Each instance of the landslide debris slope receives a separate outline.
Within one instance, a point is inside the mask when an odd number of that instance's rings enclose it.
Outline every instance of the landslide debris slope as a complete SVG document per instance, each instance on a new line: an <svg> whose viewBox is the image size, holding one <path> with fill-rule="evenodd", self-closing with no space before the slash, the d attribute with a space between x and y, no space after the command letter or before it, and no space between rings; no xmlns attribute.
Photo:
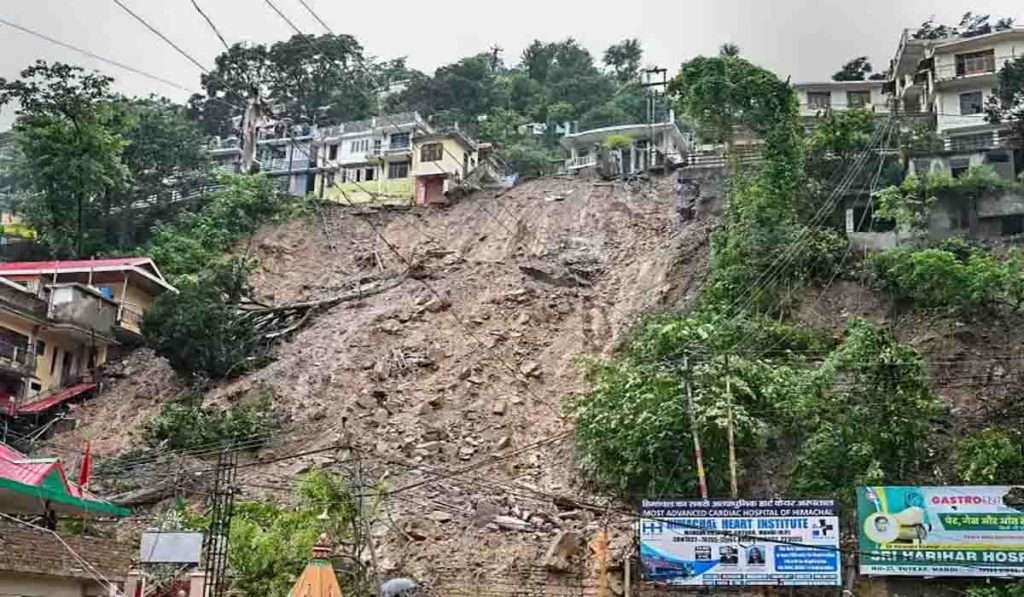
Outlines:
<svg viewBox="0 0 1024 597"><path fill-rule="evenodd" d="M675 213L671 179L661 179L642 192L582 179L547 178L526 183L503 193L477 193L445 208L373 211L331 206L312 218L263 228L245 249L260 263L251 280L264 302L278 303L325 298L351 287L352 280L404 274L409 278L392 290L332 307L280 345L271 365L209 391L207 401L226 403L253 389L271 389L283 426L269 447L245 458L255 463L343 443L355 447L240 470L243 494L288 499L294 478L312 465L350 471L354 453L360 455L368 481L397 492L382 501L383 515L374 533L380 544L380 568L428 575L439 566L477 568L536 561L560 529L585 526L594 515L559 507L538 493L580 496L580 483L574 472L570 422L561 416L564 397L584 389L582 357L607 355L641 315L684 304L696 295L706 274L711 220L680 224ZM76 412L77 430L57 436L54 448L70 454L88 438L98 454L116 454L138 443L139 424L184 390L161 360L144 351L134 355L108 391ZM469 467L473 471L454 477L439 474Z"/></svg>

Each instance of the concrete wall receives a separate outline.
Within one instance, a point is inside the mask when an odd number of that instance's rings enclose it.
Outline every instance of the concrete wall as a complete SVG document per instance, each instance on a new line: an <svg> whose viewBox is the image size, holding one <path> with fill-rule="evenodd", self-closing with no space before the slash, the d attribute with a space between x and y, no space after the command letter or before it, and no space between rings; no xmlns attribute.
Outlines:
<svg viewBox="0 0 1024 597"><path fill-rule="evenodd" d="M114 302L103 298L96 293L78 285L61 285L50 288L50 307L49 318L57 322L72 324L88 330L93 330L98 334L110 336L117 320L118 308Z"/></svg>
<svg viewBox="0 0 1024 597"><path fill-rule="evenodd" d="M0 572L0 597L16 596L21 597L95 597L106 596L110 593L96 582L7 572Z"/></svg>

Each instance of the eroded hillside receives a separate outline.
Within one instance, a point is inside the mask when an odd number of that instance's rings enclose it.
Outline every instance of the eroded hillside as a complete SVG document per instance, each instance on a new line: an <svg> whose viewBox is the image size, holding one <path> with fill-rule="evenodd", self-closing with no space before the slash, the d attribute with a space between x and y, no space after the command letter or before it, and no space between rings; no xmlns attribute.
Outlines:
<svg viewBox="0 0 1024 597"><path fill-rule="evenodd" d="M387 514L375 531L382 545L382 569L428 574L443 560L443 567L497 567L536 561L559 528L588 524L591 513L562 511L530 491L579 496L569 425L562 415L562 399L584 388L582 357L607 354L641 314L682 304L695 296L706 273L710 222L678 223L669 179L644 194L588 180L546 179L524 184L502 195L477 194L445 209L355 212L340 206L326 209L316 218L264 228L244 250L260 261L252 280L263 302L278 303L331 297L361 278L411 273L401 286L327 310L282 345L271 365L208 392L208 400L225 402L254 388L272 388L284 424L273 444L251 457L256 460L349 443L364 454L367 477L391 489L404 488L383 503ZM162 361L144 350L128 360L121 379L75 414L79 429L57 436L55 445L70 453L88 438L100 455L119 453L136 443L140 425L166 402L185 390ZM288 498L290 481L313 463L350 469L353 451L340 450L241 470L243 493ZM435 481L429 474L435 465L448 472L472 465L474 473ZM495 529L496 515L528 523L522 530ZM415 481L431 481L405 491Z"/></svg>

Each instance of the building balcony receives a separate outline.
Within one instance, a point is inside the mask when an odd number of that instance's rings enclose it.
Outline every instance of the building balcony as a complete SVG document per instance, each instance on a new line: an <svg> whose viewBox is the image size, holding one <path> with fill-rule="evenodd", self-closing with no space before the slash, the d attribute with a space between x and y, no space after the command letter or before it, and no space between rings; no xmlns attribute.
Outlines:
<svg viewBox="0 0 1024 597"><path fill-rule="evenodd" d="M33 375L36 369L37 356L32 348L27 345L16 345L0 340L0 371L20 377Z"/></svg>
<svg viewBox="0 0 1024 597"><path fill-rule="evenodd" d="M412 144L406 144L404 145L375 147L366 152L367 159L379 159L388 160L392 159L401 160L409 159L412 154Z"/></svg>
<svg viewBox="0 0 1024 597"><path fill-rule="evenodd" d="M141 310L129 305L122 304L119 305L115 331L118 336L141 337L144 315Z"/></svg>
<svg viewBox="0 0 1024 597"><path fill-rule="evenodd" d="M278 157L266 159L260 161L261 171L268 173L280 173L303 172L309 169L312 161L306 156L292 158L282 157Z"/></svg>
<svg viewBox="0 0 1024 597"><path fill-rule="evenodd" d="M118 304L104 297L96 291L81 284L72 283L49 286L49 298L48 319L59 326L66 326L69 333L81 340L90 341L94 335L110 337L118 317Z"/></svg>

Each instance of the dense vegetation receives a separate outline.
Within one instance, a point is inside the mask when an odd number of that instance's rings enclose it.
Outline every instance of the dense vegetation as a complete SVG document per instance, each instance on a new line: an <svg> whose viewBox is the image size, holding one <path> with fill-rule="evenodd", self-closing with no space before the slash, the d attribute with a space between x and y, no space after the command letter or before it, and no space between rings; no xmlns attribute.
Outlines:
<svg viewBox="0 0 1024 597"><path fill-rule="evenodd" d="M243 441L249 446L256 447L258 443L251 441L254 436L266 436L274 431L277 425L273 412L273 395L268 391L261 391L244 397L227 409L202 404L204 396L197 394L189 394L164 404L160 413L146 423L143 430L146 443L153 447L174 450L188 450Z"/></svg>
<svg viewBox="0 0 1024 597"><path fill-rule="evenodd" d="M695 309L656 317L641 325L613 360L589 363L592 390L567 402L576 419L581 466L593 482L632 498L659 493L694 495L697 485L690 433L694 425L701 436L711 494L723 495L728 488L727 427L732 420L741 479L763 478L764 466L783 471L790 495L832 495L848 505L858 484L926 482L947 447L934 443L932 430L945 424L948 413L932 388L921 356L881 327L853 320L839 338L799 323L792 314L794 303L810 289L844 275L850 267L846 242L826 221L814 217L837 167L870 145L880 123L864 111L827 116L806 136L797 124L795 99L791 87L730 51L715 57L704 57L685 63L672 85L680 111L692 118L703 136L729 144L735 131L744 128L765 139L765 165L755 172L733 169L725 220L713 236L710 278ZM963 309L1016 303L1019 258L1004 259L953 242L933 251L954 257L948 271L933 265L934 255L914 249L882 253L870 262L879 282L923 305L937 301ZM1016 463L1010 456L1016 436L980 437L957 447L957 465L965 478L984 478L986 461L996 453L999 470L1012 470ZM916 183L900 183L895 164L866 160L875 182L897 183L887 194L909 195ZM998 185L983 171L946 186L967 193ZM696 421L686 406L687 387L694 397ZM908 263L931 270L923 274Z"/></svg>

